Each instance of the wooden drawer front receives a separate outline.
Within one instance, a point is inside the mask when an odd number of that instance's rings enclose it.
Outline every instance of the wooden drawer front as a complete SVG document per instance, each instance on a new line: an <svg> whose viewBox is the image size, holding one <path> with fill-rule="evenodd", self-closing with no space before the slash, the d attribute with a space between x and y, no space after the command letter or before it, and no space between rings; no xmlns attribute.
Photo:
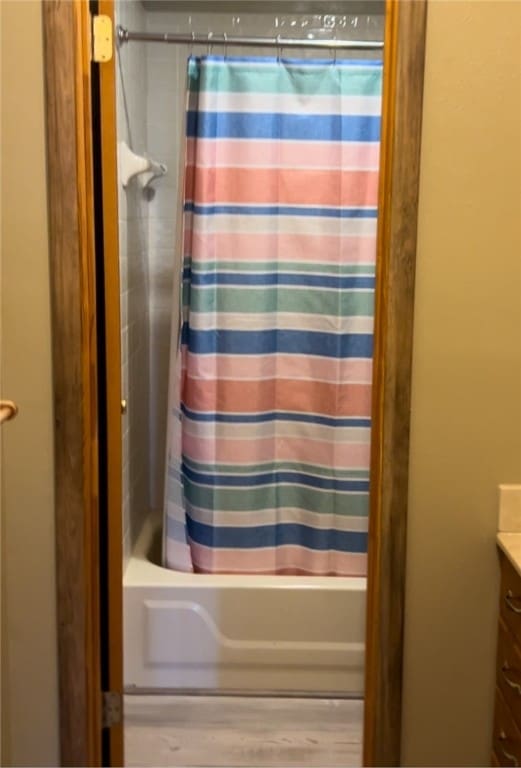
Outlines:
<svg viewBox="0 0 521 768"><path fill-rule="evenodd" d="M516 726L499 689L496 687L496 698L494 726L493 751L500 766L521 766L521 733Z"/></svg>
<svg viewBox="0 0 521 768"><path fill-rule="evenodd" d="M499 631L497 655L496 681L512 714L517 726L521 729L521 653L518 647L514 644L513 637L507 630L503 622L500 619L499 626Z"/></svg>
<svg viewBox="0 0 521 768"><path fill-rule="evenodd" d="M500 615L507 626L521 644L521 578L507 559L503 555L502 562L501 592L500 607Z"/></svg>

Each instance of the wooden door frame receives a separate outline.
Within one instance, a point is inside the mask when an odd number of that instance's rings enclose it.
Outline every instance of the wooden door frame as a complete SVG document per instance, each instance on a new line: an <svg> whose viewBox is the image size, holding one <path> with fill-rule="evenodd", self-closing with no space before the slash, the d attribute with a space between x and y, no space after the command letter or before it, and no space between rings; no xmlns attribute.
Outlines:
<svg viewBox="0 0 521 768"><path fill-rule="evenodd" d="M42 3L44 43L44 74L46 97L47 167L54 402L55 511L56 537L57 619L61 758L64 765L101 765L101 688L99 582L99 510L96 304L91 113L89 85L90 57L88 30L88 5L83 2L54 1Z"/></svg>
<svg viewBox="0 0 521 768"><path fill-rule="evenodd" d="M109 429L102 437L108 463L117 468L121 459L120 435L118 255L114 124L102 126L101 159L105 191L95 216L94 206L95 172L93 161L89 9L85 0L46 0L42 5L44 37L44 68L47 108L47 152L54 380L56 546L61 756L62 765L101 765L102 753L100 693L103 675L115 689L122 686L121 643L121 543L114 534L121 530L121 481L108 470L108 523L112 528L112 578L108 579L112 612L104 637L118 662L102 669L100 578L99 430L101 410L107 408ZM426 0L386 0L385 62L378 237L379 275L376 300L371 477L371 506L369 540L364 745L364 766L400 765L401 704L412 335L426 11ZM107 342L103 361L98 359L96 298L105 291ZM104 252L105 282L96 284L96 215L105 220L100 246ZM111 729L109 765L117 765L122 759L122 729ZM114 62L101 65L102 92L114 94ZM99 376L107 373L103 404L98 401ZM100 0L100 12L113 14L113 0Z"/></svg>
<svg viewBox="0 0 521 768"><path fill-rule="evenodd" d="M382 142L380 165L381 172L377 253L380 277L377 281L372 414L371 488L369 528L366 641L364 742L364 766L391 766L400 764L406 540L414 295L426 28L427 0L386 0Z"/></svg>

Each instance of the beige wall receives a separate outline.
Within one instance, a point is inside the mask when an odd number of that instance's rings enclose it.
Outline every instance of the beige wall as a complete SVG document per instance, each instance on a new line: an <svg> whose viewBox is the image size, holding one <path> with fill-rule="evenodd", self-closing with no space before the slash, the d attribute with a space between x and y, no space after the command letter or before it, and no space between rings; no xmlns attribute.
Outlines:
<svg viewBox="0 0 521 768"><path fill-rule="evenodd" d="M17 420L2 427L2 588L3 618L2 651L4 746L2 765L58 765L55 615L54 536L49 292L45 176L41 8L39 2L11 2L1 0L1 77L1 205L2 227L1 252L2 280L1 300L2 330L2 395L16 400L21 408Z"/></svg>
<svg viewBox="0 0 521 768"><path fill-rule="evenodd" d="M520 2L443 2L432 0L429 4L414 346L410 502L408 539L403 751L405 765L489 765L494 687L495 628L498 602L498 568L494 545L497 511L497 484L521 482L521 6Z"/></svg>
<svg viewBox="0 0 521 768"><path fill-rule="evenodd" d="M499 482L521 482L521 342L520 338L521 242L519 228L521 3L431 1L429 15L415 337L404 705L404 763L430 766L487 764L492 713L497 577L493 538L496 525L496 487ZM3 394L17 398L22 409L19 419L3 429L3 582L5 631L3 641L4 702L9 704L8 732L13 764L57 764L57 708L54 621L54 588L48 284L45 210L43 108L39 3L2 1L2 332Z"/></svg>

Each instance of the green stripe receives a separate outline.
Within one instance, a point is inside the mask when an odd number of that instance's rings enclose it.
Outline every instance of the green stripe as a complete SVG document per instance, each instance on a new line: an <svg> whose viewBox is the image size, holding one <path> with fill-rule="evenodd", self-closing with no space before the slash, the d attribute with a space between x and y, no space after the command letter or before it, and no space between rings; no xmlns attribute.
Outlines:
<svg viewBox="0 0 521 768"><path fill-rule="evenodd" d="M320 274L351 275L364 274L370 276L375 275L375 264L330 264L294 262L280 262L274 261L260 262L213 261L201 263L192 262L191 269L199 274L219 272L234 272L238 273L249 272L271 273L280 272L296 272ZM185 268L189 266L189 262L185 262Z"/></svg>
<svg viewBox="0 0 521 768"><path fill-rule="evenodd" d="M302 473L307 473L318 476L337 479L358 479L367 480L369 476L369 470L343 469L337 469L299 462L275 461L247 465L227 464L212 464L197 462L184 456L183 460L188 466L198 472L210 474L224 474L245 475L276 471L296 471Z"/></svg>
<svg viewBox="0 0 521 768"><path fill-rule="evenodd" d="M295 93L310 95L349 95L380 96L382 88L382 67L375 66L331 67L330 65L300 66L261 65L245 62L239 67L222 65L217 62L206 62L202 68L193 60L189 62L189 91L202 91L276 93Z"/></svg>
<svg viewBox="0 0 521 768"><path fill-rule="evenodd" d="M185 480L184 489L187 500L195 506L210 510L248 511L255 510L274 509L282 507L296 507L318 513L366 517L368 513L369 496L364 493L339 493L331 490L319 491L302 486L278 484L261 488L253 488L246 491L242 488L214 488L197 485Z"/></svg>
<svg viewBox="0 0 521 768"><path fill-rule="evenodd" d="M372 316L374 309L374 291L351 292L347 290L293 289L277 287L251 288L243 286L233 287L222 287L210 286L206 288L191 285L190 294L190 310L197 312L216 312L265 313L278 311L283 312L300 312L306 314L345 316ZM187 290L184 299L188 303Z"/></svg>

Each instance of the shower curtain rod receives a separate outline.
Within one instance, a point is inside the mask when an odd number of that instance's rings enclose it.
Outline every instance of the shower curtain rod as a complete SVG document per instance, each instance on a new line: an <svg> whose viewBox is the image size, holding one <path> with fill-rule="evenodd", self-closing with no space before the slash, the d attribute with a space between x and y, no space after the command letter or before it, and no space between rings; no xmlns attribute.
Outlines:
<svg viewBox="0 0 521 768"><path fill-rule="evenodd" d="M158 42L176 44L203 45L223 45L226 49L227 45L258 47L327 49L338 50L378 50L383 49L384 43L380 41L363 41L328 39L312 39L284 38L279 35L275 37L249 36L236 36L224 34L215 37L210 31L207 35L194 33L188 34L135 32L118 25L117 30L117 38L120 45L124 43L133 41Z"/></svg>

